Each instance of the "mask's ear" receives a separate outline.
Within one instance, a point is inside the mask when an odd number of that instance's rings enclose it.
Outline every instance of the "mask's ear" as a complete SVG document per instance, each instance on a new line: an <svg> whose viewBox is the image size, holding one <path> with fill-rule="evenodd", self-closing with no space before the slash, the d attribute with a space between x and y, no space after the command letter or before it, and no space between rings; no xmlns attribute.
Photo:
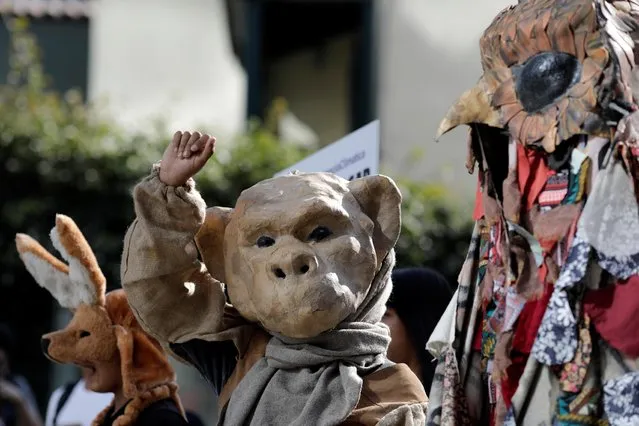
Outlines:
<svg viewBox="0 0 639 426"><path fill-rule="evenodd" d="M166 357L160 348L159 344L153 342L151 338L138 329L127 329L119 325L114 325L121 362L121 369L123 388L126 397L132 398L156 386L169 383L175 379L175 374Z"/></svg>
<svg viewBox="0 0 639 426"><path fill-rule="evenodd" d="M212 277L221 282L226 282L225 277L223 245L225 229L229 221L233 209L220 207L207 208L205 221L196 235L195 239L197 247L202 257L202 259Z"/></svg>
<svg viewBox="0 0 639 426"><path fill-rule="evenodd" d="M27 269L39 285L47 289L62 306L73 311L82 303L99 305L104 306L106 284L106 280L100 269L95 256L87 241L73 220L59 213L56 217L56 223L50 234L51 240L54 246L69 264L65 264L51 254L32 238L25 234L16 234L16 244L19 254Z"/></svg>
<svg viewBox="0 0 639 426"><path fill-rule="evenodd" d="M18 252L20 257L28 271L39 285L49 291L62 307L74 310L77 306L77 302L73 297L74 286L69 276L69 267L54 256L43 247L35 240L28 235L24 234L17 234L15 239Z"/></svg>
<svg viewBox="0 0 639 426"><path fill-rule="evenodd" d="M374 175L361 178L350 181L348 185L350 192L358 202L362 210L374 223L374 229L372 237L376 252L378 263L382 261L395 244L399 236L401 227L401 193L393 181L388 177L381 175Z"/></svg>
<svg viewBox="0 0 639 426"><path fill-rule="evenodd" d="M68 216L57 214L55 227L51 231L50 235L53 245L69 264L69 277L76 287L74 291L80 301L89 304L105 305L106 280L99 266L96 258L89 244L75 222Z"/></svg>

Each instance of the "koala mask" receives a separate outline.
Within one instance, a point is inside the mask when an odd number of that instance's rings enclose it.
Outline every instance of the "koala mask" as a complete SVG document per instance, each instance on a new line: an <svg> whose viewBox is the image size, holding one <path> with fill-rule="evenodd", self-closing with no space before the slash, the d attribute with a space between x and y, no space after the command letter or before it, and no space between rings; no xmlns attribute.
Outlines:
<svg viewBox="0 0 639 426"><path fill-rule="evenodd" d="M217 279L226 283L231 302L244 318L259 323L269 332L292 338L311 338L331 329L344 321L379 322L383 314L383 302L372 309L363 308L371 286L384 260L392 249L399 235L401 194L392 181L385 176L372 176L349 182L335 175L326 173L310 173L284 176L263 181L241 193L234 209L216 207L208 209L205 223L196 237L197 246L210 273Z"/></svg>

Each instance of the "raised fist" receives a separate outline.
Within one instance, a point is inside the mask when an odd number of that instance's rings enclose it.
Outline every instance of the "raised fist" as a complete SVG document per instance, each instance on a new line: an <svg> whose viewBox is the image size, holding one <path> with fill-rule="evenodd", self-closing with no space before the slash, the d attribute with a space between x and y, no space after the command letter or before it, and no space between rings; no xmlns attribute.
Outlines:
<svg viewBox="0 0 639 426"><path fill-rule="evenodd" d="M192 177L201 170L213 153L216 139L206 134L202 135L198 132L181 132L179 131L175 133L172 141L165 151L161 163L159 177L162 182L170 186L180 186L185 184L188 179Z"/></svg>

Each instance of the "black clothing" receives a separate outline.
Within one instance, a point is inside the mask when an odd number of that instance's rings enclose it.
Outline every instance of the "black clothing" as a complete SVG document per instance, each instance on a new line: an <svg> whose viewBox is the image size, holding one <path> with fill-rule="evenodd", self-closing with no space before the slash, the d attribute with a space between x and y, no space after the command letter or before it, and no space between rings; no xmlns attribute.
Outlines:
<svg viewBox="0 0 639 426"><path fill-rule="evenodd" d="M205 426L203 422L199 416L195 413L191 411L186 411L186 415L189 426Z"/></svg>
<svg viewBox="0 0 639 426"><path fill-rule="evenodd" d="M386 306L394 309L404 325L414 346L417 351L422 371L422 383L427 394L429 394L436 366L432 356L425 348L427 342L448 305L453 295L452 287L443 276L434 270L427 268L405 268L392 271L393 289Z"/></svg>
<svg viewBox="0 0 639 426"><path fill-rule="evenodd" d="M181 415L175 403L172 399L167 398L153 403L144 409L140 414L134 424L136 426L184 426L188 425L187 421ZM126 407L126 404L115 413L111 410L107 415L101 426L112 426L114 421L123 414Z"/></svg>
<svg viewBox="0 0 639 426"><path fill-rule="evenodd" d="M234 343L231 341L212 342L196 339L179 344L170 343L170 348L179 356L196 368L212 387L218 397L224 385L232 374L236 366L238 353Z"/></svg>

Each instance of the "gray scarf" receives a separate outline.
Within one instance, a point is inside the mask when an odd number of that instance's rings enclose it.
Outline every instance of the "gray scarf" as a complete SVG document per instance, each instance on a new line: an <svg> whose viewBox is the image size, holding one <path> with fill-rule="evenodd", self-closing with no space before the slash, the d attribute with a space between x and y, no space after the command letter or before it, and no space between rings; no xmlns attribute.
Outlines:
<svg viewBox="0 0 639 426"><path fill-rule="evenodd" d="M311 339L300 340L274 335L267 345L265 356L252 367L234 391L220 421L225 426L253 425L257 426L284 425L300 426L315 425L328 426L341 424L350 414L359 402L363 381L362 377L378 369L393 364L385 358L390 339L388 328L380 323L392 287L390 273L395 261L394 250L390 251L374 279L368 294L359 309L336 328Z"/></svg>

